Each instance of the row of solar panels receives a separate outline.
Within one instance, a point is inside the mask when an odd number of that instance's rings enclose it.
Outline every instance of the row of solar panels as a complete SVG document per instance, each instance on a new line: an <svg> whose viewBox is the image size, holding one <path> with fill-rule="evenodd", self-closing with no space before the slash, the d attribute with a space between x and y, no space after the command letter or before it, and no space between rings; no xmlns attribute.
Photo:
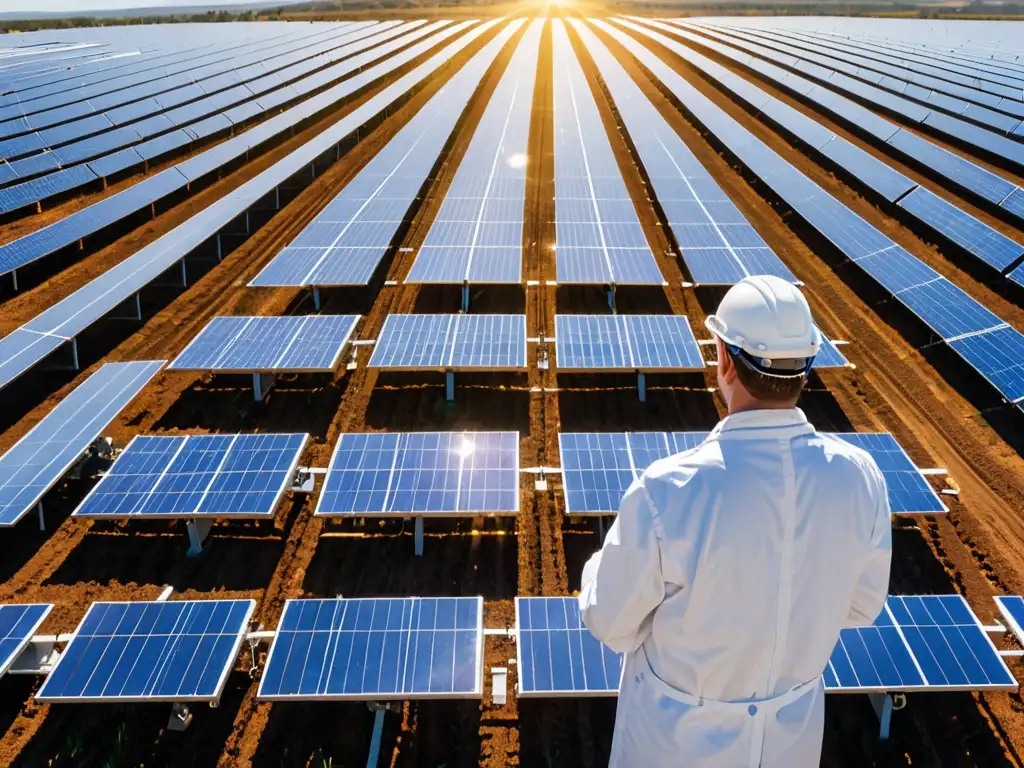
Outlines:
<svg viewBox="0 0 1024 768"><path fill-rule="evenodd" d="M386 87L341 120L224 197L0 340L0 388L9 383L178 263L199 246L208 242L238 217L324 153L335 149L342 140L396 101L498 22L489 22L471 27L468 21L446 27L428 39L391 56L383 62L256 127L244 135L224 143L124 192L128 193L171 172L181 177L181 182L168 178L161 182L168 191L219 168L227 160L244 154L250 146L271 140L309 116L333 104L335 100L405 64L450 37L459 36L433 56ZM138 200L124 199L124 211L106 206L118 204L119 194L9 246L15 247L30 240L34 253L51 252L50 235L61 246L93 230L90 216L99 208L107 224L137 210ZM501 35L503 41L512 32L506 28ZM148 189L147 194L163 195L159 190ZM77 228L69 234L67 227Z"/></svg>
<svg viewBox="0 0 1024 768"><path fill-rule="evenodd" d="M395 27L357 29L338 49L291 65L287 71L268 74L244 84L240 83L192 102L119 127L68 143L51 150L0 165L0 180L20 182L0 190L0 213L10 213L170 153L204 141L215 134L236 128L294 102L302 102L308 95L338 82L367 65L445 26L442 21L421 27L418 21ZM366 82L360 79L343 83L351 93ZM71 123L49 131L71 131ZM102 116L93 116L86 121L108 120ZM328 105L321 100L320 110Z"/></svg>
<svg viewBox="0 0 1024 768"><path fill-rule="evenodd" d="M843 92L886 112L894 114L923 130L933 132L991 155L1018 170L1024 167L1024 146L1017 140L941 111L931 106L925 106L876 86L835 70L831 59L797 51L782 43L764 44L763 39L736 29L715 26L704 28L710 36L793 70L827 86L833 90Z"/></svg>
<svg viewBox="0 0 1024 768"><path fill-rule="evenodd" d="M478 698L483 696L483 600L479 597L438 598L288 599L272 642L256 696L261 700L392 700ZM92 603L35 697L43 703L162 702L218 701L248 633L256 602L249 600ZM823 675L826 691L838 693L1017 690L1018 684L976 616L960 595L890 596L873 627L843 630ZM599 643L583 625L576 597L516 597L518 693L523 697L616 696L623 667L623 658ZM53 606L48 604L0 605L0 675L14 668ZM998 596L996 602L1010 629L1023 643L1024 599Z"/></svg>
<svg viewBox="0 0 1024 768"><path fill-rule="evenodd" d="M686 59L758 113L762 118L771 121L858 180L884 200L896 204L918 222L980 261L1016 282L1024 281L1024 246L1016 242L890 167L860 147L833 133L801 112L766 93L756 86L696 52L689 51ZM976 164L870 113L869 119L862 119L866 109L851 102L836 104L837 97L823 100L839 107L828 111L843 112L847 120L864 131L876 126L889 136L886 145L929 167L945 180L969 190L990 193L989 200L995 205L1017 192L1016 186ZM771 64L754 60L728 47L681 31L682 37L742 63L790 90L816 102L814 90L820 88ZM1024 217L1024 209L1013 214Z"/></svg>
<svg viewBox="0 0 1024 768"><path fill-rule="evenodd" d="M596 24L610 34L657 76L678 101L752 172L823 237L887 291L993 387L1010 403L1024 402L1024 336L969 295L858 216L774 152L636 40L610 24L598 20ZM682 45L650 28L629 22L619 22L639 36L646 36L684 56L692 54Z"/></svg>

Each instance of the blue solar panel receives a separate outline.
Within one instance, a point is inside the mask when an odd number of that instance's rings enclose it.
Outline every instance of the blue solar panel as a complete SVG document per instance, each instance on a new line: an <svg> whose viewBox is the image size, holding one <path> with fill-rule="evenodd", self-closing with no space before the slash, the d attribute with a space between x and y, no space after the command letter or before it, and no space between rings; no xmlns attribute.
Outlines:
<svg viewBox="0 0 1024 768"><path fill-rule="evenodd" d="M602 123L598 108L561 19L553 22L554 68L554 121L555 143L556 276L559 283L661 285L664 281L644 234ZM600 202L619 203L613 207L601 206Z"/></svg>
<svg viewBox="0 0 1024 768"><path fill-rule="evenodd" d="M517 283L521 281L522 265L521 245L528 142L535 75L543 22L535 19L521 40L491 98L421 249L405 282L422 283Z"/></svg>
<svg viewBox="0 0 1024 768"><path fill-rule="evenodd" d="M708 436L707 432L642 433L559 433L563 485L566 503L566 513L572 515L615 514L629 485L655 461L696 447ZM840 438L870 453L885 476L891 510L895 514L945 513L946 508L905 452L889 433L834 433Z"/></svg>
<svg viewBox="0 0 1024 768"><path fill-rule="evenodd" d="M9 604L0 606L0 675L5 674L12 664L26 647L53 607L51 604Z"/></svg>
<svg viewBox="0 0 1024 768"><path fill-rule="evenodd" d="M1001 614L1006 622L1008 630L1014 635L1018 642L1024 645L1024 597L1018 596L996 596L994 599Z"/></svg>
<svg viewBox="0 0 1024 768"><path fill-rule="evenodd" d="M522 315L437 315L389 315L386 319L370 360L369 367L413 370L432 369L465 369L472 368L497 370L526 368L526 318Z"/></svg>
<svg viewBox="0 0 1024 768"><path fill-rule="evenodd" d="M85 452L105 427L141 390L164 365L163 361L105 364L65 398L0 458L0 527L11 527L20 520Z"/></svg>
<svg viewBox="0 0 1024 768"><path fill-rule="evenodd" d="M952 204L923 188L917 188L897 204L939 232L973 256L997 270L1002 271L1024 255L1024 247Z"/></svg>
<svg viewBox="0 0 1024 768"><path fill-rule="evenodd" d="M53 671L48 676L36 698L39 702L159 702L218 701L236 658L255 606L252 599L113 603L99 602L91 605Z"/></svg>
<svg viewBox="0 0 1024 768"><path fill-rule="evenodd" d="M400 516L502 514L516 514L519 510L519 434L514 432L436 432L432 433L365 433L343 434L335 449L315 514L329 516Z"/></svg>
<svg viewBox="0 0 1024 768"><path fill-rule="evenodd" d="M839 136L822 146L819 151L868 187L890 202L894 201L917 186L915 182L869 153Z"/></svg>
<svg viewBox="0 0 1024 768"><path fill-rule="evenodd" d="M948 341L950 347L992 384L1009 402L1021 402L1024 398L1024 337L1015 329L1006 325L992 330Z"/></svg>
<svg viewBox="0 0 1024 768"><path fill-rule="evenodd" d="M582 623L578 599L573 597L516 597L518 693L520 697L545 697L601 695L617 695L622 671L622 656L600 643Z"/></svg>
<svg viewBox="0 0 1024 768"><path fill-rule="evenodd" d="M560 370L703 370L706 366L686 317L673 315L556 315L556 362Z"/></svg>
<svg viewBox="0 0 1024 768"><path fill-rule="evenodd" d="M79 165L64 169L9 187L0 189L0 214L8 213L91 182L99 178L86 165Z"/></svg>
<svg viewBox="0 0 1024 768"><path fill-rule="evenodd" d="M831 368L835 368L850 367L849 362L834 343L826 337L822 336L818 353L815 358L812 368L816 370Z"/></svg>
<svg viewBox="0 0 1024 768"><path fill-rule="evenodd" d="M994 329L1006 325L1001 319L945 278L940 278L909 288L897 294L897 299L912 311L940 336L947 341L966 335Z"/></svg>
<svg viewBox="0 0 1024 768"><path fill-rule="evenodd" d="M856 692L912 690L1017 690L1017 683L963 597L959 595L926 596L890 596L881 615L871 628L844 629L824 673L826 691L840 689L844 692Z"/></svg>
<svg viewBox="0 0 1024 768"><path fill-rule="evenodd" d="M258 434L254 435L137 436L124 450L107 473L77 508L74 515L81 517L251 517L272 516L281 498L290 485L307 440L305 434Z"/></svg>
<svg viewBox="0 0 1024 768"><path fill-rule="evenodd" d="M170 369L250 372L267 371L334 371L360 317L358 316L311 315L303 317L215 317L170 365Z"/></svg>
<svg viewBox="0 0 1024 768"><path fill-rule="evenodd" d="M390 700L458 698L481 698L483 679L483 601L481 597L435 598L412 597L359 599L288 600L269 654L257 696L260 700Z"/></svg>
<svg viewBox="0 0 1024 768"><path fill-rule="evenodd" d="M823 674L826 692L839 693L964 690L1017 690L1017 683L962 596L956 595L934 596L890 596L873 627L843 629ZM519 695L538 697L617 695L621 676L622 657L601 644L582 623L576 597L516 597Z"/></svg>

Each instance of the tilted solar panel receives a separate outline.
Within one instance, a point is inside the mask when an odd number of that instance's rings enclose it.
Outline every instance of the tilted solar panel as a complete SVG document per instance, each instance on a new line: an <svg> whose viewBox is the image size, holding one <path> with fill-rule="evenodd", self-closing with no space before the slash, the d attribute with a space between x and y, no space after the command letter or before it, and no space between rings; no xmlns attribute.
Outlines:
<svg viewBox="0 0 1024 768"><path fill-rule="evenodd" d="M559 370L646 370L704 370L706 365L686 317L675 315L556 315L556 362Z"/></svg>
<svg viewBox="0 0 1024 768"><path fill-rule="evenodd" d="M514 370L526 367L526 319L524 315L462 315L397 315L388 316L377 340L369 364L370 368L418 370L430 369L447 370L463 369Z"/></svg>
<svg viewBox="0 0 1024 768"><path fill-rule="evenodd" d="M302 317L260 317L220 316L213 319L168 367L174 370L206 370L226 372L283 371L331 371L335 368L361 316L310 315Z"/></svg>
<svg viewBox="0 0 1024 768"><path fill-rule="evenodd" d="M9 604L0 606L0 676L5 674L36 633L52 609L52 604Z"/></svg>
<svg viewBox="0 0 1024 768"><path fill-rule="evenodd" d="M197 601L101 602L92 604L54 669L46 679L35 699L45 703L129 702L159 702L218 701L236 658L255 607L254 600L201 600Z"/></svg>
<svg viewBox="0 0 1024 768"><path fill-rule="evenodd" d="M996 596L994 599L1001 614L1006 622L1008 630L1013 634L1019 643L1024 644L1024 597L1018 596Z"/></svg>
<svg viewBox="0 0 1024 768"><path fill-rule="evenodd" d="M518 513L520 505L519 434L514 432L438 432L434 433L355 433L342 435L334 451L315 514L329 516L445 516Z"/></svg>
<svg viewBox="0 0 1024 768"><path fill-rule="evenodd" d="M629 487L653 462L696 447L708 436L708 432L687 432L665 433L653 432L623 433L559 433L563 488L567 515L605 515L617 513L623 496ZM948 510L897 441L889 433L823 433L838 437L870 453L885 477L890 507L893 514L941 514Z"/></svg>
<svg viewBox="0 0 1024 768"><path fill-rule="evenodd" d="M481 698L483 681L483 599L479 597L437 598L397 598L288 600L269 653L257 695L260 700L384 700Z"/></svg>
<svg viewBox="0 0 1024 768"><path fill-rule="evenodd" d="M163 361L106 363L66 397L0 458L0 527L10 527L17 523L88 449L106 426L145 386L164 365Z"/></svg>
<svg viewBox="0 0 1024 768"><path fill-rule="evenodd" d="M289 487L308 437L303 434L139 436L132 440L98 484L94 487L74 512L77 517L137 518L220 517L253 517L272 516L281 498Z"/></svg>

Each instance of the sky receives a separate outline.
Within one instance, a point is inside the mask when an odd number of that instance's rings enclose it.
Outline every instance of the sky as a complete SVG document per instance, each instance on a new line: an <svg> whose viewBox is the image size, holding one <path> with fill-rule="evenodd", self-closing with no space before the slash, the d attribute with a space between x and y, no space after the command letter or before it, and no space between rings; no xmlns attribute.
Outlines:
<svg viewBox="0 0 1024 768"><path fill-rule="evenodd" d="M147 7L161 7L189 5L224 5L242 0L1 0L0 11L9 12L36 11L76 12Z"/></svg>

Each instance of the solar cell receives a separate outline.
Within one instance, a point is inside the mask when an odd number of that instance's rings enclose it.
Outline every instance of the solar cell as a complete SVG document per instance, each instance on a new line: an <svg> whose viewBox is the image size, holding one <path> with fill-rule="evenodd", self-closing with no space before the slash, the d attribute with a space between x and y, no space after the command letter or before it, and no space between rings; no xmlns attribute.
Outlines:
<svg viewBox="0 0 1024 768"><path fill-rule="evenodd" d="M703 370L706 366L686 317L673 315L556 315L556 360L559 370L593 370Z"/></svg>
<svg viewBox="0 0 1024 768"><path fill-rule="evenodd" d="M0 606L0 676L6 673L36 633L53 607L51 604L9 604Z"/></svg>
<svg viewBox="0 0 1024 768"><path fill-rule="evenodd" d="M573 51L563 21L556 19L553 23L554 67L555 199L556 231L556 275L559 283L626 285L661 285L664 280L647 243L608 138L603 130L600 114L582 69ZM604 219L608 209L600 207L597 201L614 201L617 221ZM577 199L581 204L566 203Z"/></svg>
<svg viewBox="0 0 1024 768"><path fill-rule="evenodd" d="M293 371L330 371L335 369L360 317L344 315L311 315L303 317L215 317L168 367L174 370L206 370L226 372Z"/></svg>
<svg viewBox="0 0 1024 768"><path fill-rule="evenodd" d="M470 368L496 370L520 369L526 367L526 319L524 315L445 315L441 314L411 315L388 315L377 340L368 367L415 370L432 369L449 370Z"/></svg>
<svg viewBox="0 0 1024 768"><path fill-rule="evenodd" d="M79 517L155 517L257 517L273 515L281 498L290 486L308 437L303 434L258 434L252 435L138 436L132 440L98 484L94 487L73 514Z"/></svg>
<svg viewBox="0 0 1024 768"><path fill-rule="evenodd" d="M0 458L0 527L10 527L18 522L89 448L101 431L141 390L164 365L163 361L105 364L68 395Z"/></svg>
<svg viewBox="0 0 1024 768"><path fill-rule="evenodd" d="M600 643L582 623L578 599L573 597L515 597L517 636L517 667L519 675L519 697L545 697L603 695L617 695L622 672L622 656Z"/></svg>
<svg viewBox="0 0 1024 768"><path fill-rule="evenodd" d="M315 514L327 516L445 516L489 514L517 514L519 510L519 434L514 432L435 432L431 433L354 433L342 435L334 451Z"/></svg>
<svg viewBox="0 0 1024 768"><path fill-rule="evenodd" d="M251 286L364 285L368 283L415 201L476 87L500 50L523 22L518 20L509 24L456 74L357 175L313 222L280 254L251 282Z"/></svg>
<svg viewBox="0 0 1024 768"><path fill-rule="evenodd" d="M482 597L434 598L410 597L358 599L288 600L268 657L257 697L265 701L288 700L390 700L462 698L481 698L483 681Z"/></svg>
<svg viewBox="0 0 1024 768"><path fill-rule="evenodd" d="M405 282L420 283L517 283L521 281L522 265L521 246L528 141L534 85L543 20L533 21L522 38L491 98L421 249ZM524 184L508 187L514 196L499 197L503 185L494 185L495 179L514 179ZM445 229L454 222L464 222L470 225L456 228L454 235L444 236Z"/></svg>
<svg viewBox="0 0 1024 768"><path fill-rule="evenodd" d="M255 606L254 600L203 600L199 601L99 602L92 604L53 670L46 679L35 699L45 703L218 701L241 645Z"/></svg>
<svg viewBox="0 0 1024 768"><path fill-rule="evenodd" d="M709 434L705 432L680 432L670 433L651 432L647 433L559 433L559 440L566 513L570 515L602 515L615 514L628 487L655 461L697 447ZM946 512L946 508L899 444L889 433L832 433L836 436L870 453L885 476L891 510L895 514L925 514Z"/></svg>

